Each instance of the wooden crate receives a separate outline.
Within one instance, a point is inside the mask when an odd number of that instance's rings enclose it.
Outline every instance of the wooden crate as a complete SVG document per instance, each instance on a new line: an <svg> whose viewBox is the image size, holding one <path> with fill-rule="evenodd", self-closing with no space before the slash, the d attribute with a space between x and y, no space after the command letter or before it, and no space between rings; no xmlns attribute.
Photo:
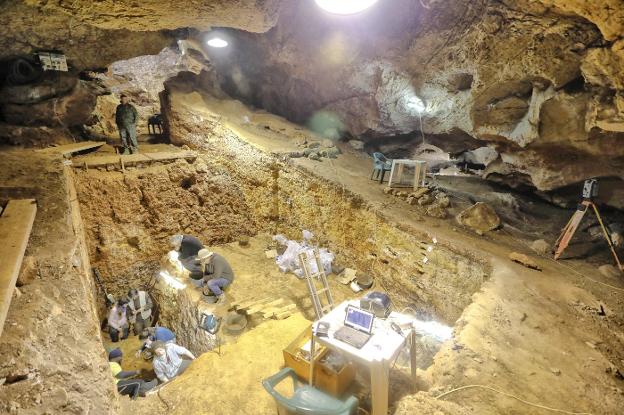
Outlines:
<svg viewBox="0 0 624 415"><path fill-rule="evenodd" d="M326 348L317 344L318 351L314 361L314 386L332 395L337 397L343 394L353 381L355 377L355 366L349 362L345 364L338 373L323 365L320 360L330 351ZM307 343L311 338L311 324L291 343L283 350L285 365L293 369L301 380L305 382L309 382L309 362L300 352L301 347Z"/></svg>

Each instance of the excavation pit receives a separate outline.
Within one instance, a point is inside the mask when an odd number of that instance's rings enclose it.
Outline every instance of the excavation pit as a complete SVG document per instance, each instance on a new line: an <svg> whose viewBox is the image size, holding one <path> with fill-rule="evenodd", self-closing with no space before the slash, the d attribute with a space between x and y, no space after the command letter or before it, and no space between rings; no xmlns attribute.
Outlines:
<svg viewBox="0 0 624 415"><path fill-rule="evenodd" d="M316 234L316 241L336 254L337 268L352 267L375 278L374 289L389 292L396 310L407 310L423 321L436 320L452 325L488 276L488 266L415 233L400 229L380 216L357 196L345 193L343 189L306 172L256 153L258 163L246 169L203 153L194 161L181 160L122 171L110 171L75 168L74 175L86 231L92 265L101 270L105 287L115 295L123 295L131 286L152 287L151 294L159 305L159 324L172 329L177 334L177 342L198 355L211 351L219 353L222 347L234 350L252 338L261 343L262 327L269 324L272 330L294 333L305 329L301 322L315 318L305 282L292 274L280 272L274 260L264 253L277 247L271 236L278 233L300 240L301 229L310 229ZM162 279L155 283L154 277L161 269L161 258L169 251L168 238L175 233L192 234L201 239L208 248L224 256L232 266L236 275L234 283L227 289L227 304L216 305L203 302L201 291L188 281L183 288L172 286ZM229 333L223 329L217 337L199 328L203 312L226 318L234 306L267 298L283 299L279 306L292 304L292 315L280 320L257 311L247 316L249 322L242 333ZM419 334L417 365L423 370L428 368L446 338ZM392 377L394 402L409 391L409 357L404 353L399 356ZM356 294L335 275L330 275L329 280L335 303L364 295ZM358 375L359 393L365 403L368 389L365 375ZM128 359L128 370L147 369L149 364L138 359ZM254 367L236 376L259 376ZM281 356L280 346L272 344L275 353ZM136 345L122 347L127 355Z"/></svg>

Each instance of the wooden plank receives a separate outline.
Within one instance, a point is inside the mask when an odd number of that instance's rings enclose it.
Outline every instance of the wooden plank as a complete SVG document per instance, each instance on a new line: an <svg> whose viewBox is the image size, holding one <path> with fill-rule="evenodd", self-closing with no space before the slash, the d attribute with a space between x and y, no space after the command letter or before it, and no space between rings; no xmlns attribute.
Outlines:
<svg viewBox="0 0 624 415"><path fill-rule="evenodd" d="M22 199L20 200L10 200L7 205L0 219L0 258L2 258L2 263L0 267L0 336L1 336L13 293L15 289L16 280L20 270L24 254L30 235L37 210L36 201L33 199Z"/></svg>
<svg viewBox="0 0 624 415"><path fill-rule="evenodd" d="M288 304L284 302L288 300L281 299L283 300L279 303L275 305L271 306L267 308L262 311L263 315L264 318L267 319L272 317L277 313L283 310L284 308L288 306Z"/></svg>
<svg viewBox="0 0 624 415"><path fill-rule="evenodd" d="M104 145L106 142L85 141L71 144L37 150L35 151L53 153L57 153L66 156L70 155L74 153L91 149L96 149Z"/></svg>
<svg viewBox="0 0 624 415"><path fill-rule="evenodd" d="M274 306L284 301L281 297L278 299L268 303L261 303L254 306L248 309L247 312L249 314L253 314L269 308Z"/></svg>
<svg viewBox="0 0 624 415"><path fill-rule="evenodd" d="M272 297L267 297L260 299L251 299L240 303L240 304L233 306L239 310L245 310L257 304L264 303L270 301L274 299L274 297L270 296Z"/></svg>
<svg viewBox="0 0 624 415"><path fill-rule="evenodd" d="M136 164L166 161L181 159L186 159L191 160L197 158L197 153L190 151L180 151L176 152L165 152L143 153L139 153L127 155L90 156L80 159L80 161L88 163L89 167L94 168L101 167L105 167L109 165L119 165L121 160L125 167Z"/></svg>
<svg viewBox="0 0 624 415"><path fill-rule="evenodd" d="M264 317L266 318L273 317L279 320L278 316L286 314L290 315L296 308L296 304L295 306L294 302L283 307L275 309L275 310L270 313L272 314L268 316L270 317Z"/></svg>

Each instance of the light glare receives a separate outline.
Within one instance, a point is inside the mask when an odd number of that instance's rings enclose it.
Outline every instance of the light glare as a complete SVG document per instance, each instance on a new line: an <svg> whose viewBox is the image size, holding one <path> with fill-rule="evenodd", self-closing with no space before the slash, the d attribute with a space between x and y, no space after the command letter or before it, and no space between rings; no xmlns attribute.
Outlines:
<svg viewBox="0 0 624 415"><path fill-rule="evenodd" d="M162 279L169 285L173 288L180 290L186 288L186 285L182 283L173 277L166 271L162 270L159 274Z"/></svg>
<svg viewBox="0 0 624 415"><path fill-rule="evenodd" d="M346 15L358 13L370 7L379 0L315 0L317 5L324 10L330 13Z"/></svg>
<svg viewBox="0 0 624 415"><path fill-rule="evenodd" d="M208 46L218 48L223 48L227 46L228 46L228 42L223 39L216 37L212 38L207 41Z"/></svg>

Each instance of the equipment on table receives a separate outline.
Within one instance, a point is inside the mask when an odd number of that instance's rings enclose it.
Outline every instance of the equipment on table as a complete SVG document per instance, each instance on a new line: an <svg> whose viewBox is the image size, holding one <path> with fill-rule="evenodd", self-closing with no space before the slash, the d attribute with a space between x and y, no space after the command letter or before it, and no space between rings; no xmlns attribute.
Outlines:
<svg viewBox="0 0 624 415"><path fill-rule="evenodd" d="M357 412L358 402L357 398L351 396L344 402L333 397L311 386L299 383L296 376L295 371L291 368L285 368L274 375L262 381L262 384L265 389L275 400L278 406L278 415L295 414L307 415L311 414L320 415L349 415ZM287 397L279 393L275 387L288 377L292 379L294 392L291 397Z"/></svg>
<svg viewBox="0 0 624 415"><path fill-rule="evenodd" d="M344 322L344 326L337 330L334 335L335 338L352 346L359 349L365 345L372 336L372 329L375 315L371 312L363 310L350 305L346 309L346 313Z"/></svg>
<svg viewBox="0 0 624 415"><path fill-rule="evenodd" d="M391 301L388 295L384 293L378 292L370 292L363 297L360 301L360 309L367 310L373 313L376 317L381 318L386 318L390 314L391 310Z"/></svg>
<svg viewBox="0 0 624 415"><path fill-rule="evenodd" d="M387 159L381 152L374 152L372 156L373 156L373 170L370 179L375 180L379 179L379 182L382 183L386 172L391 170L392 164L392 160Z"/></svg>
<svg viewBox="0 0 624 415"><path fill-rule="evenodd" d="M312 258L310 258L308 251L301 252L299 255L299 260L304 273L304 277L306 281L317 319L319 319L334 308L333 299L324 269L322 266L319 251L316 247L312 251ZM316 261L316 273L313 272L310 262L312 260ZM316 279L321 281L321 288L317 287ZM325 305L323 305L323 296L319 296L319 294L325 294Z"/></svg>
<svg viewBox="0 0 624 415"><path fill-rule="evenodd" d="M321 337L327 337L329 334L329 330L330 326L329 322L319 322L316 328L315 335Z"/></svg>
<svg viewBox="0 0 624 415"><path fill-rule="evenodd" d="M202 312L200 319L200 328L201 328L211 334L216 334L220 327L221 319L216 317L212 314Z"/></svg>
<svg viewBox="0 0 624 415"><path fill-rule="evenodd" d="M584 182L582 193L582 200L555 243L554 252L555 250L554 259L557 260L565 250L578 227L588 209L592 208L598 220L605 237L619 269L624 271L624 267L621 263L618 256L609 232L603 222L597 207L592 199L598 195L598 183L596 179L589 179Z"/></svg>

